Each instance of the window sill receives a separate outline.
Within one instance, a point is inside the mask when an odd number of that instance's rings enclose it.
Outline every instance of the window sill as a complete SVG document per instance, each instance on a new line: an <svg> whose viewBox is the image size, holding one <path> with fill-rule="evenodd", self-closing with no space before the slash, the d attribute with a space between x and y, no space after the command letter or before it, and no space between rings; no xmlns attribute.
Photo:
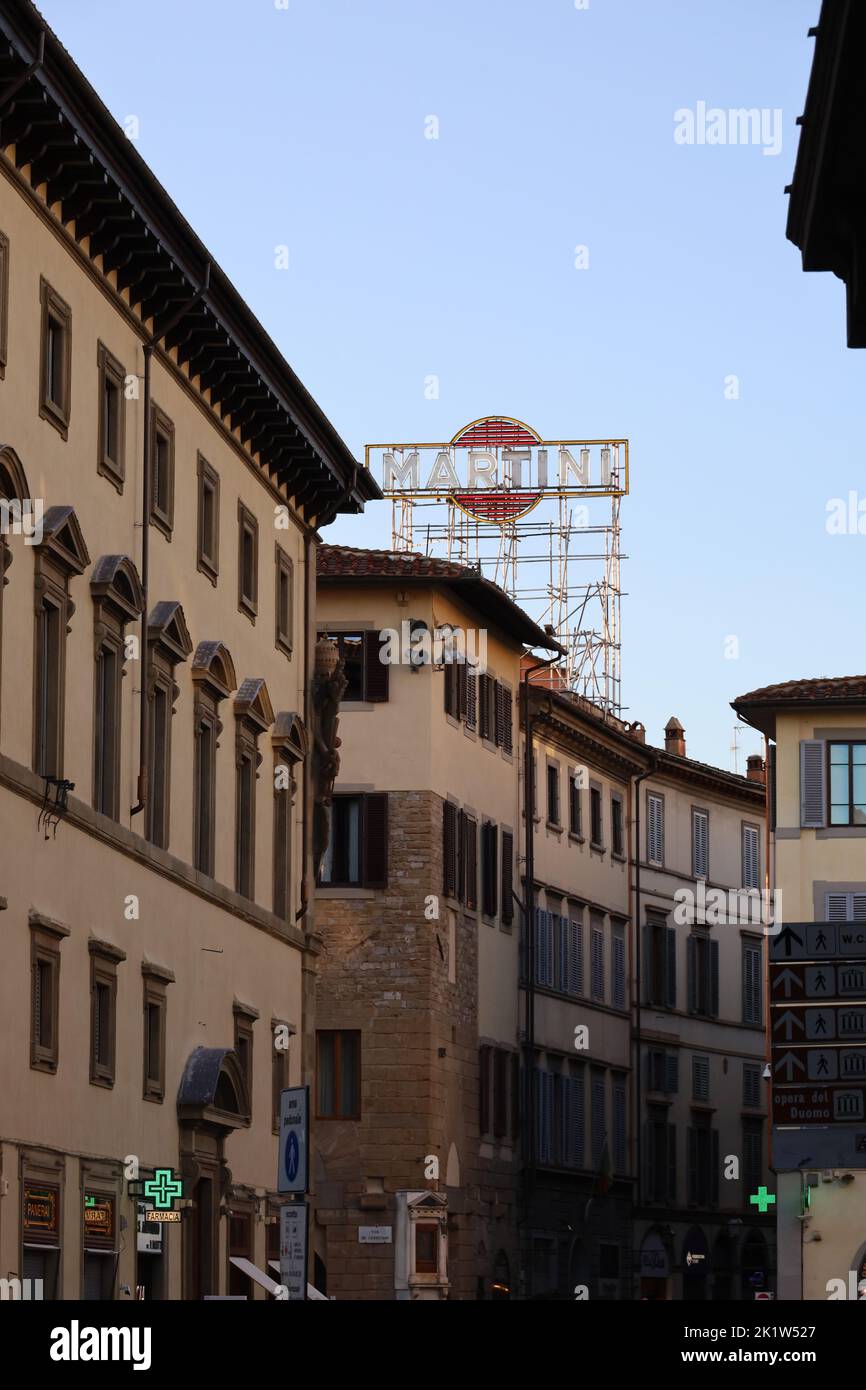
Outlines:
<svg viewBox="0 0 866 1390"><path fill-rule="evenodd" d="M370 712L376 708L376 704L372 702L361 700L349 700L340 702L340 713L359 712Z"/></svg>
<svg viewBox="0 0 866 1390"><path fill-rule="evenodd" d="M30 1068L39 1071L52 1074L56 1074L58 1067L58 1061L54 1059L31 1057L30 1064Z"/></svg>
<svg viewBox="0 0 866 1390"><path fill-rule="evenodd" d="M349 899L362 900L372 900L376 897L374 890L364 888L360 886L337 886L317 885L315 891L316 897L325 900Z"/></svg>
<svg viewBox="0 0 866 1390"><path fill-rule="evenodd" d="M172 538L173 522L165 515L152 510L150 518L150 525L161 532L170 543Z"/></svg>
<svg viewBox="0 0 866 1390"><path fill-rule="evenodd" d="M247 617L253 626L255 626L257 615L257 607L250 601L241 599L238 604L238 610Z"/></svg>
<svg viewBox="0 0 866 1390"><path fill-rule="evenodd" d="M606 848L601 844L590 841L589 847L591 852L597 854L603 858L607 852Z"/></svg>
<svg viewBox="0 0 866 1390"><path fill-rule="evenodd" d="M617 852L611 852L611 860L623 864L627 862L626 857L624 854Z"/></svg>
<svg viewBox="0 0 866 1390"><path fill-rule="evenodd" d="M40 403L39 411L40 417L52 425L61 435L65 442L68 438L69 419L61 410L48 400L43 399Z"/></svg>
<svg viewBox="0 0 866 1390"><path fill-rule="evenodd" d="M90 1084L105 1089L114 1089L114 1078L94 1076L92 1074L89 1079Z"/></svg>
<svg viewBox="0 0 866 1390"><path fill-rule="evenodd" d="M581 845L585 843L585 838L582 834L570 830L568 834L569 843L570 842Z"/></svg>
<svg viewBox="0 0 866 1390"><path fill-rule="evenodd" d="M123 470L112 463L108 458L103 458L97 462L97 470L99 474L107 479L114 487L121 496L124 490L125 476Z"/></svg>
<svg viewBox="0 0 866 1390"><path fill-rule="evenodd" d="M218 581L218 567L209 563L207 559L203 555L199 555L197 563L197 570L204 575L216 589Z"/></svg>
<svg viewBox="0 0 866 1390"><path fill-rule="evenodd" d="M563 830L561 823L552 821L548 819L545 824L547 830L552 832L559 836L562 834Z"/></svg>

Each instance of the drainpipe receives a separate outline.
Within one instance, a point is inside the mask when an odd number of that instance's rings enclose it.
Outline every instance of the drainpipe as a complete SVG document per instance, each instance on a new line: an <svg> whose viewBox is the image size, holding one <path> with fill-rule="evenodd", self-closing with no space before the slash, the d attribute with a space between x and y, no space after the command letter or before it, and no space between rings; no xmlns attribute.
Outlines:
<svg viewBox="0 0 866 1390"><path fill-rule="evenodd" d="M130 817L135 816L146 807L148 798L149 762L149 706L148 697L149 673L148 618L149 596L149 521L151 505L151 363L156 346L200 300L208 290L211 265L207 262L202 284L192 297L182 305L160 331L150 336L144 343L143 400L144 417L143 438L141 581L144 601L141 616L140 658L141 665L140 714L140 754L137 784L138 803L130 809Z"/></svg>
<svg viewBox="0 0 866 1390"><path fill-rule="evenodd" d="M532 1194L535 1182L536 1155L535 1124L534 1011L535 1002L534 979L535 952L534 823L535 808L533 766L533 725L529 692L529 678L535 672L550 667L561 658L561 652L550 658L525 669L522 679L523 713L525 739L524 760L525 864L524 897L524 928L526 933L527 949L525 988L526 992L525 1059L527 1086L528 1145L524 1143L527 1162L525 1190L525 1216L527 1239L529 1235ZM531 1250L526 1264L528 1289L531 1294Z"/></svg>
<svg viewBox="0 0 866 1390"><path fill-rule="evenodd" d="M633 851L634 884L635 970L635 1083L636 1111L635 1136L636 1186L636 1206L640 1207L642 1200L642 1145L641 1141L642 1123L641 1047L642 941L640 874L641 843L640 838L640 784L655 773L657 768L657 758L651 757L649 768L634 780L635 810L635 843Z"/></svg>

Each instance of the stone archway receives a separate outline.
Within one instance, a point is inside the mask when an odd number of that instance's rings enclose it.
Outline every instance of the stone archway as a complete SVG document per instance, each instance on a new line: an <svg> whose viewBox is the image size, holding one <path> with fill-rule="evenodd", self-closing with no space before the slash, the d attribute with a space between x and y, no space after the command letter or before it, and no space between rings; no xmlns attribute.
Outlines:
<svg viewBox="0 0 866 1390"><path fill-rule="evenodd" d="M220 1292L219 1249L219 1221L223 1200L231 1189L232 1176L225 1160L225 1140L234 1130L249 1126L250 1102L242 1067L233 1049L197 1047L188 1057L177 1098L180 1162L185 1194L193 1200L183 1222L183 1295L185 1299L198 1299Z"/></svg>

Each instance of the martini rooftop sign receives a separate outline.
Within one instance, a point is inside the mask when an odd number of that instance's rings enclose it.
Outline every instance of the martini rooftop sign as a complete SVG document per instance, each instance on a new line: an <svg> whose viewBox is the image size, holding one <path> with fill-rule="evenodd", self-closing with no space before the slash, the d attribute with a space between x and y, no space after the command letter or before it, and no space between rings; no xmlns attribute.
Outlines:
<svg viewBox="0 0 866 1390"><path fill-rule="evenodd" d="M436 443L367 444L364 459L387 497L412 495L453 502L477 519L498 523L514 520L532 510L544 496L622 496L628 492L628 441L620 439L600 440L544 440L526 424L510 417L495 416L478 419L459 431L450 442Z"/></svg>

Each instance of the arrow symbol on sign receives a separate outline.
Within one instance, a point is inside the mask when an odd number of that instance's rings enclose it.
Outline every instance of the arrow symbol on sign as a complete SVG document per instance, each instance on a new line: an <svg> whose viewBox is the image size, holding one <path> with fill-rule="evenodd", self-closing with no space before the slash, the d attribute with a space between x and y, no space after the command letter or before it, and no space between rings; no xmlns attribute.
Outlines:
<svg viewBox="0 0 866 1390"><path fill-rule="evenodd" d="M805 1031L804 1025L798 1015L787 1009L782 1015L781 1013L774 1024L773 1031L778 1031L780 1027L784 1025L785 1029L785 1040L790 1041L792 1037L792 1028L795 1026L799 1028L801 1032Z"/></svg>
<svg viewBox="0 0 866 1390"><path fill-rule="evenodd" d="M783 985L783 993L786 998L790 998L792 992L791 985L799 987L800 983L800 976L790 969L785 969L774 979L774 989L779 985Z"/></svg>
<svg viewBox="0 0 866 1390"><path fill-rule="evenodd" d="M793 1052L788 1052L774 1064L777 1071L787 1067L787 1074L786 1078L789 1082L793 1079L793 1069L798 1067L800 1071L805 1073L806 1067Z"/></svg>
<svg viewBox="0 0 866 1390"><path fill-rule="evenodd" d="M796 941L798 945L803 946L803 938L797 935L789 925L783 929L779 936L779 940L785 944L785 956L790 958L791 952L791 942Z"/></svg>

